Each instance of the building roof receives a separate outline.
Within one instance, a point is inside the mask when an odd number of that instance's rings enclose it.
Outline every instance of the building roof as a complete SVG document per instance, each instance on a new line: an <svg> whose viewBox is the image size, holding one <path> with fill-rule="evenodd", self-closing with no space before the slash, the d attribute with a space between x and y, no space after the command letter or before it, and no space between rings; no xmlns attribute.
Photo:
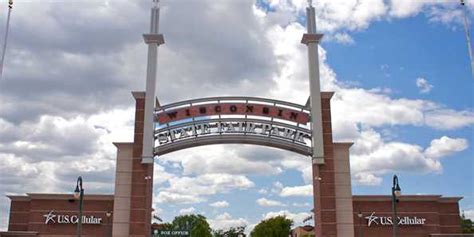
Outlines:
<svg viewBox="0 0 474 237"><path fill-rule="evenodd" d="M403 195L399 197L400 201L428 201L449 202L458 202L464 197L444 197L441 195ZM353 195L353 201L368 201L372 202L375 201L391 201L393 196L389 195Z"/></svg>
<svg viewBox="0 0 474 237"><path fill-rule="evenodd" d="M30 201L34 199L39 200L37 199L46 200L67 200L74 199L74 195L72 194L47 193L28 193L24 195L7 195L8 198L13 201ZM107 201L114 200L114 195L110 194L85 194L84 196L84 200L95 200L99 201L102 200Z"/></svg>

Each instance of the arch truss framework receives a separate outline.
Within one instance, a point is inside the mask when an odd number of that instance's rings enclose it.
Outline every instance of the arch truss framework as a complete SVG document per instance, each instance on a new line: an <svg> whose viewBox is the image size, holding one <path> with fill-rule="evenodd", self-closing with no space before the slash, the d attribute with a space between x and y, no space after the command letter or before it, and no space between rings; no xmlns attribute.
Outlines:
<svg viewBox="0 0 474 237"><path fill-rule="evenodd" d="M159 107L155 111L156 128L155 133L155 155L159 156L171 152L191 147L214 144L252 144L273 147L292 151L307 156L311 156L311 131L309 126L310 116L309 108L297 104L275 100L251 97L213 97L184 101Z"/></svg>

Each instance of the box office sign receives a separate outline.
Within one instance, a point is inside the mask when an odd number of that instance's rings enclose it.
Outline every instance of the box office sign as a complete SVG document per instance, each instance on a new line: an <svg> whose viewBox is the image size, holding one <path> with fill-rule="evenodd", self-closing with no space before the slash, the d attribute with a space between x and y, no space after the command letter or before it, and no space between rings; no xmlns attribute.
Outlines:
<svg viewBox="0 0 474 237"><path fill-rule="evenodd" d="M377 216L374 211L370 216L365 217L366 220L367 218L368 224L367 222L368 227L379 226L392 226L393 224L392 217L382 216ZM426 219L415 216L404 216L400 217L399 215L398 220L398 226L420 226L425 225Z"/></svg>
<svg viewBox="0 0 474 237"><path fill-rule="evenodd" d="M42 216L45 218L45 224L77 224L79 219L77 215L75 215L55 214L54 210ZM97 225L101 224L102 222L102 218L91 215L87 216L88 215L83 215L82 218L82 224Z"/></svg>
<svg viewBox="0 0 474 237"><path fill-rule="evenodd" d="M188 230L155 230L154 236L163 237L187 237L190 235Z"/></svg>

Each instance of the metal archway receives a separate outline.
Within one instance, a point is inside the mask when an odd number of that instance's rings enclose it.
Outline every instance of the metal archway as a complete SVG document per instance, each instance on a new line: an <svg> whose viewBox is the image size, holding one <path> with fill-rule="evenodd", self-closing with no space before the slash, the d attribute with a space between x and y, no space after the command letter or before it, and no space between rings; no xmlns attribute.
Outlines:
<svg viewBox="0 0 474 237"><path fill-rule="evenodd" d="M193 147L215 144L251 144L272 147L286 150L308 156L312 155L311 140L311 131L308 124L310 120L310 110L305 106L283 101L253 97L210 97L183 101L161 106L155 110L155 121L157 125L155 131L155 145L154 154L160 156L175 151Z"/></svg>

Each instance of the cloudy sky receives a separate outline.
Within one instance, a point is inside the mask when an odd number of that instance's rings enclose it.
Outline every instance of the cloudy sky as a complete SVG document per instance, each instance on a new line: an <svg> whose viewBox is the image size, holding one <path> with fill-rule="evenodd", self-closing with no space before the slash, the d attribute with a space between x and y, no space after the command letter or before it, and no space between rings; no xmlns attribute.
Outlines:
<svg viewBox="0 0 474 237"><path fill-rule="evenodd" d="M319 0L315 2L318 14L318 29L326 35L320 49L322 89L336 93L332 100L334 141L354 142L351 152L353 194L390 194L390 177L395 173L399 174L403 194L440 194L448 196L462 196L461 209L474 218L473 134L474 114L473 85L458 0ZM84 176L86 193L113 193L116 149L111 142L132 141L134 101L129 91L145 90L146 48L140 35L148 30L150 0L130 1L121 0L67 1L46 1L16 1L12 16L10 38L3 76L0 81L0 231L7 227L9 202L5 195L29 192L72 192L77 175ZM160 31L165 35L166 43L159 51L158 96L162 104L187 99L210 96L237 95L267 97L304 104L308 96L306 49L299 41L305 30L304 10L307 0L162 0ZM178 214L203 213L215 228L224 228L235 225L253 225L263 218L284 213L299 223L311 210L310 162L308 158L279 150L254 146L228 145L188 149L160 157L155 163L154 204L157 213L167 222ZM6 20L6 0L0 3L0 22L3 27ZM467 1L472 21L474 1Z"/></svg>

